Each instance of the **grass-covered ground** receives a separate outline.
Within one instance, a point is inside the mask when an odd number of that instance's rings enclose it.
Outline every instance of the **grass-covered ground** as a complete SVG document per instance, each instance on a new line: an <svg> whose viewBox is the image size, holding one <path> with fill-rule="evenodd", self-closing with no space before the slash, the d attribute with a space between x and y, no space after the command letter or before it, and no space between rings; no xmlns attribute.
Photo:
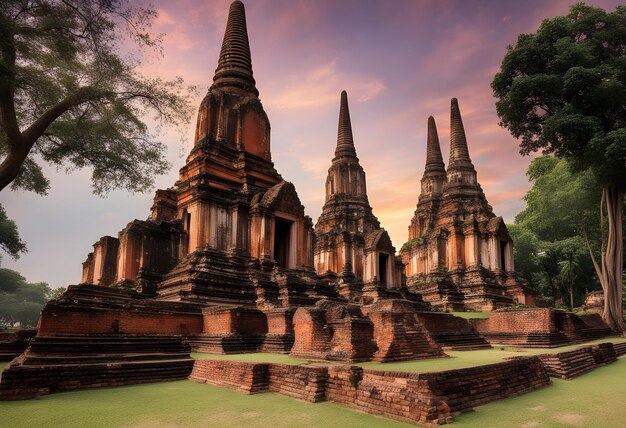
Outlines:
<svg viewBox="0 0 626 428"><path fill-rule="evenodd" d="M306 426L329 427L400 427L409 425L361 413L333 403L307 403L273 393L266 393L248 396L224 389L187 381L179 381L54 394L33 400L14 402L0 402L0 427L256 427L302 427ZM455 427L564 427L568 426L591 427L611 427L624 426L626 411L622 403L626 393L626 357L616 363L595 370L571 381L553 379L553 385L525 395L480 406L474 412L455 417ZM448 358L385 364L363 363L366 367L386 370L425 371L443 370L497 362L506 357L551 352L561 352L581 345L553 349L529 350L499 349L459 352L450 351ZM192 354L197 358L206 358L298 364L306 361L275 354L210 355L206 354ZM626 338L614 337L597 341L625 342ZM8 364L0 363L0 371Z"/></svg>
<svg viewBox="0 0 626 428"><path fill-rule="evenodd" d="M0 427L30 427L253 427L257 428L270 427L401 427L410 425L368 415L331 403L307 403L272 393L265 393L248 396L224 389L188 381L171 382L54 394L39 399L15 402L0 402ZM553 379L553 385L531 393L478 407L474 412L455 417L454 427L583 427L587 428L624 426L626 415L623 400L626 395L626 357L617 362L595 370L571 381Z"/></svg>
<svg viewBox="0 0 626 428"><path fill-rule="evenodd" d="M626 342L626 337L611 337L601 339L583 344L570 345L563 347L547 349L517 349L508 347L471 351L445 351L450 356L446 358L440 358L390 363L357 363L362 366L375 369L419 372L447 370L501 362L504 358L553 352L561 352L596 343L609 342L617 343ZM218 359L236 361L277 363L290 364L296 365L307 362L307 360L291 358L286 355L262 353L227 355L221 355L197 353L192 353L193 358Z"/></svg>
<svg viewBox="0 0 626 428"><path fill-rule="evenodd" d="M490 316L490 312L452 312L452 315L467 319L478 318L489 318Z"/></svg>

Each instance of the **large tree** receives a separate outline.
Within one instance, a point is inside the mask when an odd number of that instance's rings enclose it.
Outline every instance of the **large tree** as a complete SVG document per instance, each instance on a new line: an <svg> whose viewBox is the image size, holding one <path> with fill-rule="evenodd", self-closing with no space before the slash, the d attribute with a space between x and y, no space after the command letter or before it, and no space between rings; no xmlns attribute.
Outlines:
<svg viewBox="0 0 626 428"><path fill-rule="evenodd" d="M136 7L131 0L1 0L0 5L0 191L9 185L45 194L50 185L37 162L43 161L68 170L85 167L92 168L92 185L96 193L104 193L111 189L121 187L140 192L152 185L155 174L163 173L170 166L164 157L165 147L156 137L154 130L162 125L180 127L188 123L190 116L189 92L180 78L169 81L143 76L138 70L144 55L160 49L160 36L151 35L151 24L157 13L153 7ZM149 131L145 119L154 119L153 133Z"/></svg>
<svg viewBox="0 0 626 428"><path fill-rule="evenodd" d="M548 155L534 159L528 167L527 174L533 186L523 197L527 207L515 217L515 223L509 226L509 230L515 241L514 255L519 274L529 281L534 287L543 291L546 296L551 296L555 304L568 302L570 308L581 303L585 291L600 288L591 259L585 248L582 230L585 229L595 249L599 248L600 228L597 219L601 189L594 175L589 171L573 173L567 160Z"/></svg>
<svg viewBox="0 0 626 428"><path fill-rule="evenodd" d="M609 13L599 8L579 3L572 6L567 15L543 21L535 34L520 34L515 46L510 46L492 83L501 126L505 127L517 138L521 138L521 154L541 151L568 159L577 171L590 170L601 184L600 224L607 223L598 258L589 247L605 296L604 319L613 329L626 330L622 306L623 237L622 210L626 185L626 6L618 6L614 12Z"/></svg>
<svg viewBox="0 0 626 428"><path fill-rule="evenodd" d="M52 292L47 283L42 282L38 283L27 283L26 279L16 271L0 268L0 327L9 327L19 323L23 326L36 326L42 306L52 297Z"/></svg>

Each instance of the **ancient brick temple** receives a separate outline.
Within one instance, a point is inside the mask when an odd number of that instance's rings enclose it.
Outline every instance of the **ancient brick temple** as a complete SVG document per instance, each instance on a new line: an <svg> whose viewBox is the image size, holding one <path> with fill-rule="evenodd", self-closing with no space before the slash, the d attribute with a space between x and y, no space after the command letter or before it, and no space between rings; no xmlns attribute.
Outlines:
<svg viewBox="0 0 626 428"><path fill-rule="evenodd" d="M396 259L395 251L388 234L380 225L373 213L367 195L365 172L359 162L354 144L347 95L344 90L341 94L337 143L335 154L328 172L325 189L325 204L315 227L316 241L314 252L314 265L318 274L329 281L335 281L340 276L343 285L342 294L348 296L360 290L364 284L377 284L385 288L400 288L403 268L400 261Z"/></svg>
<svg viewBox="0 0 626 428"><path fill-rule="evenodd" d="M173 188L157 191L150 219L143 221L135 220L119 233L119 238L105 237L94 245L94 251L84 264L82 282L92 284L126 286L155 296L159 299L204 302L211 304L239 304L268 309L296 304L312 304L320 296L333 297L333 290L323 285L313 272L313 231L311 219L304 214L304 209L292 184L283 180L273 166L270 147L270 124L259 98L253 74L243 3L235 2L231 7L224 39L212 84L199 109L193 148L180 172L180 177Z"/></svg>
<svg viewBox="0 0 626 428"><path fill-rule="evenodd" d="M425 300L446 309L467 309L488 310L516 302L533 304L533 293L516 280L513 261L513 242L502 219L494 214L477 179L477 174L470 158L467 141L457 100L453 98L451 102L450 137L450 155L447 171L444 165L434 118L429 116L428 127L426 167L421 182L421 189L416 210L409 226L409 241L402 246L401 255L406 268L407 286L423 294Z"/></svg>

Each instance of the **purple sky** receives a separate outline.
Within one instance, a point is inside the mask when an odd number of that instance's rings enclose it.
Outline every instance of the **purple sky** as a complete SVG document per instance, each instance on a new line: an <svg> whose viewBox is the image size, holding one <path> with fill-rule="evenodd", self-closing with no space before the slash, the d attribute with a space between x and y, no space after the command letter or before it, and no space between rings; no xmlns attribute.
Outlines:
<svg viewBox="0 0 626 428"><path fill-rule="evenodd" d="M407 230L419 193L419 181L424 170L427 116L435 116L445 162L448 158L450 98L458 97L470 151L481 184L494 211L508 222L525 206L521 199L530 186L524 173L531 159L518 155L518 142L499 126L490 85L508 45L514 43L519 33L535 31L543 18L566 14L572 1L548 0L493 1L397 0L377 1L361 0L245 0L254 74L262 101L272 126L271 144L274 163L283 178L294 183L307 214L316 221L323 205L325 177L335 150L340 91L347 89L356 149L367 176L368 195L375 214L388 231L397 250L408 238ZM30 251L16 262L3 255L3 266L20 271L30 281L45 281L57 288L80 280L81 263L92 249L91 245L103 235L115 236L130 220L148 218L153 192L134 194L119 190L103 198L91 195L89 170L66 172L47 167L52 187L46 198L25 192L3 191L0 202L15 221ZM152 0L160 12L154 31L166 33L163 59L152 59L142 67L146 73L170 77L178 75L201 89L194 104L198 105L212 80L223 35L230 1ZM171 187L192 143L194 118L183 143L173 131L163 135L173 169L157 179L157 188ZM587 2L612 11L622 1L618 0L598 0Z"/></svg>

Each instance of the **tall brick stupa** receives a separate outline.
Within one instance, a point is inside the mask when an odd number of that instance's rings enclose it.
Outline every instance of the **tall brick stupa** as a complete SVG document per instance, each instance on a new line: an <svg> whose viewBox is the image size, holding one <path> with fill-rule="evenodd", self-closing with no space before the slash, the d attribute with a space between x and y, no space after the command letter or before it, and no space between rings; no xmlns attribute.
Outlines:
<svg viewBox="0 0 626 428"><path fill-rule="evenodd" d="M453 98L451 102L450 129L450 154L447 171L443 160L434 118L428 118L427 151L425 170L421 182L421 191L414 215L409 226L409 239L401 249L401 255L406 268L407 284L410 289L423 294L424 299L434 305L447 309L460 309L487 310L508 305L514 302L533 304L533 293L516 280L513 259L513 243L502 218L494 214L477 179L477 174L469 154L466 136L457 99Z"/></svg>
<svg viewBox="0 0 626 428"><path fill-rule="evenodd" d="M365 283L377 280L383 285L391 288L399 286L401 278L395 267L395 250L386 231L380 227L380 223L374 215L368 199L366 185L366 176L357 156L353 138L347 94L344 90L341 95L337 140L334 157L327 176L325 190L325 203L315 227L317 239L314 252L314 266L319 275L335 276L345 270L353 272L358 280Z"/></svg>
<svg viewBox="0 0 626 428"><path fill-rule="evenodd" d="M162 300L176 300L213 304L236 304L268 309L299 304L312 304L321 296L334 296L332 290L322 285L313 270L313 229L311 219L306 215L293 185L283 180L274 168L270 146L270 123L259 98L253 73L244 6L239 0L231 4L218 63L213 82L199 108L193 147L175 185L170 189L156 191L151 217L146 221L135 220L119 233L119 238L106 237L94 246L95 250L84 264L82 282L131 288ZM101 242L107 242L107 250L103 252Z"/></svg>

